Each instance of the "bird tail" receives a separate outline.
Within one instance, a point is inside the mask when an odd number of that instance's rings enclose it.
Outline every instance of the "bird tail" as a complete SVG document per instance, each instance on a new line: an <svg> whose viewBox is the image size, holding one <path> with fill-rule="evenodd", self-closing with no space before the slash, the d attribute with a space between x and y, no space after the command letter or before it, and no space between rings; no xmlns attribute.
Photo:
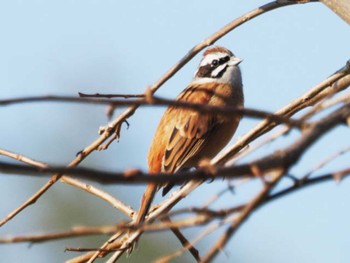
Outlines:
<svg viewBox="0 0 350 263"><path fill-rule="evenodd" d="M158 187L156 184L150 183L147 187L145 192L143 195L139 212L136 220L136 224L140 224L140 223L144 222L146 216L149 211L152 202L157 191Z"/></svg>

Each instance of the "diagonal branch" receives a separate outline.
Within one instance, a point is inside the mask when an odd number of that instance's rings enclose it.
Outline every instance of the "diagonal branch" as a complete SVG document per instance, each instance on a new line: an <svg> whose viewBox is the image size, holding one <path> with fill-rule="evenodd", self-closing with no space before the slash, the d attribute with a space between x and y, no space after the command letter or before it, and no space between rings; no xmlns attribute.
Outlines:
<svg viewBox="0 0 350 263"><path fill-rule="evenodd" d="M324 98L328 96L332 95L345 89L350 85L350 59L344 66L331 76L314 87L309 91L299 98L295 100L286 106L277 111L276 114L286 117L290 117L303 109L313 105L320 101ZM235 144L230 147L223 153L215 158L212 162L214 164L223 164L230 160L236 154L247 145L254 140L260 136L266 133L278 125L278 124L265 120L260 123L252 130L239 139Z"/></svg>
<svg viewBox="0 0 350 263"><path fill-rule="evenodd" d="M135 211L131 208L109 194L101 190L96 187L67 176L62 176L62 182L66 183L81 189L90 193L98 197L111 204L115 208L124 213L131 218L132 218L135 213ZM49 167L49 164L34 160L26 156L9 151L4 149L0 149L0 154L27 164L38 169L44 169ZM18 210L23 209L27 204L26 202L20 206ZM10 219L14 213L10 213L5 219ZM36 193L41 193L42 189ZM49 183L52 181L50 179Z"/></svg>

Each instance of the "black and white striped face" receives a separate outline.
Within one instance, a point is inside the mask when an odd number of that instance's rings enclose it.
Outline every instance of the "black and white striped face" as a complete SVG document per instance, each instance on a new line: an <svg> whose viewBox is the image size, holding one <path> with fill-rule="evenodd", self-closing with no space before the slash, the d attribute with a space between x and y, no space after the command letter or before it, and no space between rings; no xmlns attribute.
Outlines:
<svg viewBox="0 0 350 263"><path fill-rule="evenodd" d="M194 82L207 82L211 81L228 83L231 79L235 73L235 71L239 70L237 66L242 60L236 57L231 53L226 52L222 52L218 51L220 52L215 52L204 55L203 59L201 61L198 69L194 77Z"/></svg>

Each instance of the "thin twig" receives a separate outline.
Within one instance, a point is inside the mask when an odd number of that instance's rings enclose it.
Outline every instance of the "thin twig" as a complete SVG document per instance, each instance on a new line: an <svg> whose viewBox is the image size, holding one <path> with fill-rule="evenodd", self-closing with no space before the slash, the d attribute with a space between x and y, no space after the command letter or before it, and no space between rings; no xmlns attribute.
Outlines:
<svg viewBox="0 0 350 263"><path fill-rule="evenodd" d="M333 98L326 98L321 101L316 105L312 108L299 119L304 120L306 121L315 115L329 108L341 103L349 103L350 101L350 96L349 91L348 93L342 96L337 97Z"/></svg>
<svg viewBox="0 0 350 263"><path fill-rule="evenodd" d="M192 245L190 241L188 241L186 237L183 235L178 227L170 226L170 230L172 231L181 243L184 248L187 248L190 253L196 260L198 263L200 260L200 258L198 250ZM172 221L171 221L170 217L167 217L163 219L165 223L170 223L171 226Z"/></svg>
<svg viewBox="0 0 350 263"><path fill-rule="evenodd" d="M92 94L88 94L80 92L78 93L79 97L86 98L122 98L126 99L133 98L142 98L146 95L142 94L102 94L98 93Z"/></svg>
<svg viewBox="0 0 350 263"><path fill-rule="evenodd" d="M132 219L136 213L135 214L135 210L118 199L114 197L108 193L102 190L97 188L93 185L82 182L74 178L68 176L64 176L61 178L61 182L75 187L83 190L100 198L110 204L116 209L122 212L130 218Z"/></svg>
<svg viewBox="0 0 350 263"><path fill-rule="evenodd" d="M215 231L222 226L228 223L228 219L217 222L214 222L210 225L204 230L197 235L197 237L192 240L190 244L194 245L196 244L205 237L209 235L211 233ZM170 261L176 257L178 257L180 256L186 251L187 247L184 247L180 249L169 255L167 255L156 260L155 262L158 263L165 263ZM201 261L198 262L202 262L202 259Z"/></svg>
<svg viewBox="0 0 350 263"><path fill-rule="evenodd" d="M37 243L56 240L61 239L91 235L111 234L118 230L118 226L102 226L94 227L82 226L80 227L75 227L70 230L59 232L39 234L34 234L9 237L4 237L0 238L0 243L20 243L24 242Z"/></svg>
<svg viewBox="0 0 350 263"><path fill-rule="evenodd" d="M131 218L132 218L135 213L135 211L129 207L124 204L120 201L109 194L91 185L82 182L76 179L66 176L62 176L63 182L67 183L84 190L106 201L111 204L115 208L121 211ZM36 161L26 156L9 151L8 150L0 149L0 154L19 161L30 165L39 169L44 169L49 167L47 163L39 162L41 161ZM34 202L37 194L43 194L51 185L51 180L45 184L35 196L23 204L16 210L7 216L4 220L0 222L0 226L7 222L9 220L15 215L31 203L28 202Z"/></svg>
<svg viewBox="0 0 350 263"><path fill-rule="evenodd" d="M244 207L239 215L231 221L231 224L226 231L218 240L215 244L203 258L201 262L208 262L212 260L217 254L226 244L241 224L249 217L256 207L260 204L273 188L282 177L284 173L284 168L280 169L276 169L273 173L275 173L274 178L269 184L265 184L262 190Z"/></svg>
<svg viewBox="0 0 350 263"><path fill-rule="evenodd" d="M0 149L0 155L6 156L13 159L17 160L20 162L28 164L32 166L40 168L45 168L49 166L45 163L34 160L21 154L18 154L4 149Z"/></svg>
<svg viewBox="0 0 350 263"><path fill-rule="evenodd" d="M66 251L73 252L89 252L93 251L96 252L94 251L101 252L111 252L119 250L120 249L109 249L93 248L78 248L70 247L66 247L65 249L65 253Z"/></svg>
<svg viewBox="0 0 350 263"><path fill-rule="evenodd" d="M268 203L288 194L293 193L296 191L304 189L306 187L314 185L322 182L333 181L339 182L340 181L346 177L350 175L350 168L346 168L341 170L311 178L304 180L301 179L297 181L291 186L277 192L267 197L263 204Z"/></svg>
<svg viewBox="0 0 350 263"><path fill-rule="evenodd" d="M301 177L301 180L304 180L311 176L315 171L319 170L329 163L336 159L338 157L350 151L350 146L346 146L348 147L345 147L339 151L336 152L330 155L326 158L322 160L317 164L311 170Z"/></svg>

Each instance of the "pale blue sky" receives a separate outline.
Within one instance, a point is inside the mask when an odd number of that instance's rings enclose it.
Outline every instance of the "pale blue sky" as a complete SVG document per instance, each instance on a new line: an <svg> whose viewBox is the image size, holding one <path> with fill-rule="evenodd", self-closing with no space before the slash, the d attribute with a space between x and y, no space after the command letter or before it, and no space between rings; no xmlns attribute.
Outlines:
<svg viewBox="0 0 350 263"><path fill-rule="evenodd" d="M0 99L22 96L55 94L76 95L79 91L89 93L142 93L196 44L235 18L266 2L262 1L162 1L158 0L144 1L89 0L41 1L0 0ZM349 58L350 30L348 25L320 3L280 8L245 24L216 43L230 49L245 61L241 64L247 106L265 110L274 111L296 98L345 64ZM317 186L284 198L259 210L237 233L225 250L228 256L221 254L216 261L287 263L302 262L348 262L350 255L348 248L350 231L348 225L350 219L349 206L349 179L341 184L329 183ZM40 103L4 107L0 108L2 127L0 134L0 147L46 162L65 165L84 147L90 144L97 136L98 127L106 124L105 107L54 103ZM41 200L0 230L0 235L62 230L70 226L85 224L110 224L119 219L109 206L65 185L57 185ZM163 110L146 108L138 111L129 121L131 125L128 131L124 129L119 143L115 143L106 151L92 154L83 165L96 168L120 170L131 167L146 169L146 155L152 136ZM0 246L1 260L5 262L60 262L72 255L62 252L65 246L80 246L79 239L35 245L29 249L27 244ZM0 212L1 219L37 190L47 179L2 176L0 178L0 194L2 201ZM328 147L318 146L301 160L301 166L292 172L299 173L307 170L320 160L346 144L344 138L350 134L344 128L325 138ZM173 98L189 83L201 56L197 57L161 88L157 94ZM136 207L144 187L108 186L107 190ZM206 184L188 200L199 200L210 193L214 195L224 184ZM244 119L237 133L237 137L248 131L258 122ZM323 171L346 167L349 156L345 156ZM248 195L244 187L237 190L237 198ZM201 243L199 248L205 250L211 243ZM105 215L93 220L88 220L101 212ZM188 231L189 237L194 237L197 231ZM226 199L226 206L237 200ZM138 262L135 256L130 262Z"/></svg>

